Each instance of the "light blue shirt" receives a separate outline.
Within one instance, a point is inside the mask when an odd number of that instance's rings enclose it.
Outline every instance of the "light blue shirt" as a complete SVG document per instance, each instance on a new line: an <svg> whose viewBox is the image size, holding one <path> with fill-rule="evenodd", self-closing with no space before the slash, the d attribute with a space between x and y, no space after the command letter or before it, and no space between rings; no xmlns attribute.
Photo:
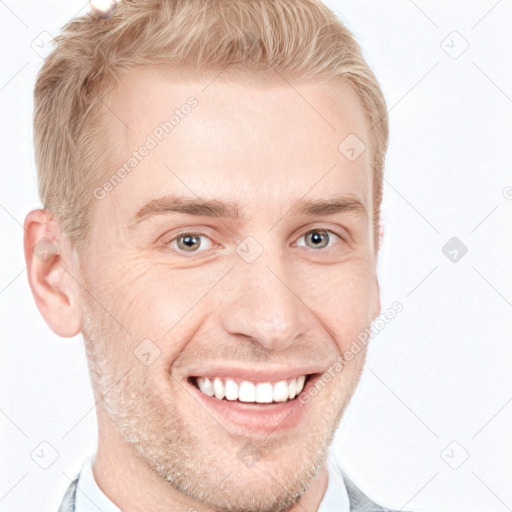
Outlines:
<svg viewBox="0 0 512 512"><path fill-rule="evenodd" d="M77 486L75 506L75 512L121 512L119 508L101 491L94 478L92 467L95 457L95 455L88 459L81 470ZM330 452L326 462L328 473L328 484L322 500L317 512L350 512L350 504L348 495L343 478L333 456Z"/></svg>

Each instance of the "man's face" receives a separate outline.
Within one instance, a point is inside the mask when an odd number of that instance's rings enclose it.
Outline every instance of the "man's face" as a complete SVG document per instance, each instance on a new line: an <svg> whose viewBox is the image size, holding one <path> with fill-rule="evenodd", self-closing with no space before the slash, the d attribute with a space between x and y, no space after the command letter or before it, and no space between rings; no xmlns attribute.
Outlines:
<svg viewBox="0 0 512 512"><path fill-rule="evenodd" d="M367 142L362 112L351 89L313 84L291 86L285 82L253 86L216 79L212 84L173 80L161 71L138 70L125 77L110 101L109 129L114 173L151 137L157 144L102 200L95 200L93 232L81 265L85 284L83 329L95 392L105 397L98 405L101 450L103 436L110 438L108 451L130 445L136 456L177 490L219 511L286 510L306 491L323 461L343 413L357 385L367 353L364 346L339 370L332 372L332 365L380 312L372 223L372 194L369 150L351 162L337 148L350 133ZM220 398L227 378L241 384L242 400L221 399L197 389L198 377L219 378L215 390ZM337 208L299 212L297 201L332 201L342 195L361 203L367 210ZM225 211L187 207L187 212L174 212L175 196L186 202L211 201L238 205ZM166 135L154 130L192 97L198 101ZM271 387L267 384L307 375L300 398L283 398L284 383ZM315 393L311 391L330 367L333 378ZM231 397L237 388L230 382L223 391ZM264 402L250 403L251 394Z"/></svg>

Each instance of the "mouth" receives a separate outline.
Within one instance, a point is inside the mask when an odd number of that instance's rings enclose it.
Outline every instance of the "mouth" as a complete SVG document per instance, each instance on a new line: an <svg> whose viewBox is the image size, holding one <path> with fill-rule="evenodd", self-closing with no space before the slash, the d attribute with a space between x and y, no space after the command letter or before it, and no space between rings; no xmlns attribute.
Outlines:
<svg viewBox="0 0 512 512"><path fill-rule="evenodd" d="M268 434L281 432L290 429L299 424L304 415L304 410L310 406L310 400L302 400L322 374L318 373L309 373L286 379L260 381L248 380L238 377L205 375L189 376L187 382L192 394L214 419L232 433L243 435L248 432Z"/></svg>

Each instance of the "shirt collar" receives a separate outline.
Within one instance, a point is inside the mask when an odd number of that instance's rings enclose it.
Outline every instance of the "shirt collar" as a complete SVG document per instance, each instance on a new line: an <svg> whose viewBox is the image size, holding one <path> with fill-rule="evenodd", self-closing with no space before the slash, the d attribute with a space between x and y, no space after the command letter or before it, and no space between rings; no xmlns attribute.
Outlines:
<svg viewBox="0 0 512 512"><path fill-rule="evenodd" d="M95 457L95 455L88 459L82 468L77 485L75 505L75 512L121 512L119 508L104 494L97 484L92 471L92 467Z"/></svg>
<svg viewBox="0 0 512 512"><path fill-rule="evenodd" d="M328 484L322 500L318 509L317 512L350 512L350 503L348 493L338 464L336 458L330 450L326 461L326 465L328 472Z"/></svg>
<svg viewBox="0 0 512 512"><path fill-rule="evenodd" d="M77 486L75 506L75 512L121 512L119 508L102 492L95 480L92 470L92 465L96 456L92 456L86 462L81 470ZM349 498L342 475L336 460L333 454L330 451L326 461L326 465L328 472L328 483L324 495L317 512L350 512L350 507Z"/></svg>

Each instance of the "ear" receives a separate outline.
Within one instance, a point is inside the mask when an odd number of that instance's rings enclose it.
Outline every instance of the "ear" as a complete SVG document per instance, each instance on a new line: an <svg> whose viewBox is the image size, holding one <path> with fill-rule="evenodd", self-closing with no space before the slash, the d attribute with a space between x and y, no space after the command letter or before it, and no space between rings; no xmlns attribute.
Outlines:
<svg viewBox="0 0 512 512"><path fill-rule="evenodd" d="M373 321L380 315L381 311L381 306L380 295L381 295L379 282L376 271L374 275L375 283L376 295L372 320ZM379 221L378 235L376 251L376 255L378 254L381 248L384 231L384 225Z"/></svg>
<svg viewBox="0 0 512 512"><path fill-rule="evenodd" d="M80 274L78 257L68 238L62 231L59 223L50 211L42 209L32 210L26 217L24 224L24 249L29 285L39 311L52 331L62 337L71 337L76 335L81 331L82 321L82 308L80 296Z"/></svg>
<svg viewBox="0 0 512 512"><path fill-rule="evenodd" d="M381 311L380 289L380 285L379 284L377 275L375 273L374 280L375 278L376 290L376 295L372 320L373 321L380 315Z"/></svg>

